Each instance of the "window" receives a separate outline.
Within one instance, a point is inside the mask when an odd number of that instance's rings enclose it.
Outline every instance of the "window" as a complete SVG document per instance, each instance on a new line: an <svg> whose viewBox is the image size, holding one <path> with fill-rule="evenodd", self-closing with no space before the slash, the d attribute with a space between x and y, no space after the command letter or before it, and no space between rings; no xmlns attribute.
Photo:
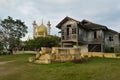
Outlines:
<svg viewBox="0 0 120 80"><path fill-rule="evenodd" d="M113 36L109 36L109 41L113 41Z"/></svg>
<svg viewBox="0 0 120 80"><path fill-rule="evenodd" d="M62 35L64 35L64 30L62 30Z"/></svg>
<svg viewBox="0 0 120 80"><path fill-rule="evenodd" d="M62 30L62 38L64 41L64 30Z"/></svg>
<svg viewBox="0 0 120 80"><path fill-rule="evenodd" d="M72 28L72 34L76 34L76 28Z"/></svg>
<svg viewBox="0 0 120 80"><path fill-rule="evenodd" d="M67 28L71 27L70 23L68 26L67 24Z"/></svg>
<svg viewBox="0 0 120 80"><path fill-rule="evenodd" d="M67 24L67 27L66 32L68 36L69 34L69 28L71 27L70 23L68 26Z"/></svg>
<svg viewBox="0 0 120 80"><path fill-rule="evenodd" d="M67 35L69 35L69 28L66 29Z"/></svg>
<svg viewBox="0 0 120 80"><path fill-rule="evenodd" d="M62 40L64 40L64 35L62 35Z"/></svg>
<svg viewBox="0 0 120 80"><path fill-rule="evenodd" d="M95 30L94 35L94 39L98 38L97 37L97 32Z"/></svg>

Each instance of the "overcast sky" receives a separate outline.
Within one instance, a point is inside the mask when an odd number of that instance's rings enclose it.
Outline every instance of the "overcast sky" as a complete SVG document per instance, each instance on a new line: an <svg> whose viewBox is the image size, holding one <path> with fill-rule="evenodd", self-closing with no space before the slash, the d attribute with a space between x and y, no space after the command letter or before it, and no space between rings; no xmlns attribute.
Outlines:
<svg viewBox="0 0 120 80"><path fill-rule="evenodd" d="M25 22L25 23L28 27L28 34L26 35L26 39L28 36L32 36L32 28L33 30L32 23L35 19L37 23L40 24L41 24L42 17L45 25L46 23L47 25L47 21L50 20L52 25L50 26L52 27L51 34L56 35L58 35L58 31L60 31L56 28L55 27L61 20L67 16L68 16L75 19L80 21L84 19L88 20L92 22L104 25L111 29L115 30L119 32L120 32L120 0L0 0L0 19L3 19L8 17L6 16L10 16L14 18L15 19L20 19ZM22 39L25 40L25 38Z"/></svg>

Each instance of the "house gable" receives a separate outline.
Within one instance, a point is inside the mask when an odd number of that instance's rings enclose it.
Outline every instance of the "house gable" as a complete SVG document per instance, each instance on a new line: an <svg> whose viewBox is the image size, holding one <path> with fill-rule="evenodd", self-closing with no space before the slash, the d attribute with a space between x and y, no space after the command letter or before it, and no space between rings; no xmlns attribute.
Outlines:
<svg viewBox="0 0 120 80"><path fill-rule="evenodd" d="M67 16L59 23L58 23L56 27L60 29L62 28L60 27L68 21L74 21L78 23L80 23L80 22Z"/></svg>

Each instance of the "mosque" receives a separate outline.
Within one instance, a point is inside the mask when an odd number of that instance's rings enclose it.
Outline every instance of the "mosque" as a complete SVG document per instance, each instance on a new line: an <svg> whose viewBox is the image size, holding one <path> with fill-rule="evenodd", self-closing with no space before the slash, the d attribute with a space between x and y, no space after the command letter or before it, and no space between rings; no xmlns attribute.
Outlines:
<svg viewBox="0 0 120 80"><path fill-rule="evenodd" d="M44 26L43 19L41 25L39 25L35 22L37 21L33 21L33 25L32 23L33 27L33 38L42 37L46 37L50 35L50 31L51 27L50 28L51 24L49 20L46 27L45 24Z"/></svg>

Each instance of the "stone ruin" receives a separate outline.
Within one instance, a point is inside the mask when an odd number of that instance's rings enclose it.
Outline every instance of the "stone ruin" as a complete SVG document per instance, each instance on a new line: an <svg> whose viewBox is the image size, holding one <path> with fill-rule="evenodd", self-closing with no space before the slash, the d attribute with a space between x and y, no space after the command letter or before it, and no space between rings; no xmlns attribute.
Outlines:
<svg viewBox="0 0 120 80"><path fill-rule="evenodd" d="M49 64L56 61L57 62L63 62L67 61L78 60L82 58L81 56L81 52L80 48L67 48L63 47L65 48L60 47L56 47L50 48L42 47L40 53L39 51L36 55L36 57L31 57L29 58L29 62L37 63L42 64Z"/></svg>

